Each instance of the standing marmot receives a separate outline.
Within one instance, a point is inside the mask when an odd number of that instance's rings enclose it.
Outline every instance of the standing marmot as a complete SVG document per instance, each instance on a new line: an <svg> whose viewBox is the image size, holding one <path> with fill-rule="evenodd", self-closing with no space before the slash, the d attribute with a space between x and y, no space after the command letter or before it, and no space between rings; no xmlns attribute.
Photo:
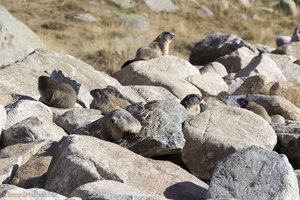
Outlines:
<svg viewBox="0 0 300 200"><path fill-rule="evenodd" d="M268 122L270 123L271 121L271 119L264 107L252 101L247 100L246 98L239 98L238 100L237 98L237 103L239 104L241 108L244 108L253 112L260 116Z"/></svg>
<svg viewBox="0 0 300 200"><path fill-rule="evenodd" d="M122 66L121 68L122 68L131 63L135 61L142 60L147 60L158 57L162 55L168 55L169 53L169 46L173 39L175 35L174 33L170 32L162 32L156 39L147 46L141 47L137 49L136 54L134 59L126 61Z"/></svg>
<svg viewBox="0 0 300 200"><path fill-rule="evenodd" d="M38 80L38 89L41 96L40 101L46 104L46 105L58 108L73 108L76 102L76 93L74 89L69 85L65 83L56 81L56 80L50 77L46 76L40 76Z"/></svg>

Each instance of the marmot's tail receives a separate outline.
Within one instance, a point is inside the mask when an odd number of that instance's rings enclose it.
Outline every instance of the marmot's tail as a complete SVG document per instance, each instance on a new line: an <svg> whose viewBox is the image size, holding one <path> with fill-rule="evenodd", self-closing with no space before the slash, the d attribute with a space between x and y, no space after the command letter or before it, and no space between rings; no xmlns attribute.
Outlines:
<svg viewBox="0 0 300 200"><path fill-rule="evenodd" d="M144 60L142 59L134 59L126 61L122 66L121 69L134 62L137 61Z"/></svg>

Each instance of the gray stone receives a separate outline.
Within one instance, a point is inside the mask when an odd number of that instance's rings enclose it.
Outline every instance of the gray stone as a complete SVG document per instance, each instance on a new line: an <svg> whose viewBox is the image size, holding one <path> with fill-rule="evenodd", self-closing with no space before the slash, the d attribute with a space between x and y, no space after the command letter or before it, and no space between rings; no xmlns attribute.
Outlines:
<svg viewBox="0 0 300 200"><path fill-rule="evenodd" d="M182 152L182 157L183 161L192 174L202 179L209 180L217 163L222 159L240 149L254 145L256 145L267 149L272 150L276 144L277 140L276 134L270 125L263 119L257 115L247 110L235 107L221 105L207 110L185 121L183 126L183 130L186 142Z"/></svg>
<svg viewBox="0 0 300 200"><path fill-rule="evenodd" d="M7 184L11 183L11 182L14 177L16 172L21 164L22 160L22 157L18 156L13 156L15 157L4 158L0 159L1 164L0 167L0 184L5 183L3 184Z"/></svg>
<svg viewBox="0 0 300 200"><path fill-rule="evenodd" d="M243 47L247 47L248 48L255 53L258 53L257 49L253 46L237 36L233 34L229 34L213 33L205 38L194 46L194 47L191 51L189 58L189 61L194 65L205 65L216 60L216 59L225 55L228 55L235 51L239 48Z"/></svg>
<svg viewBox="0 0 300 200"><path fill-rule="evenodd" d="M55 151L57 146L57 142L45 141L42 142L44 143L37 143L38 148L39 146L38 152L37 150L33 152L30 158L26 163L22 164L18 169L11 183L17 186L24 188L43 188L46 180L46 173L50 164L53 155ZM24 157L24 154L22 154L22 157ZM8 148L12 146L7 147ZM17 145L12 145L15 146Z"/></svg>
<svg viewBox="0 0 300 200"><path fill-rule="evenodd" d="M136 0L112 0L112 2L119 6L123 8L131 8L135 7L138 3L138 1Z"/></svg>
<svg viewBox="0 0 300 200"><path fill-rule="evenodd" d="M80 12L73 16L73 19L80 21L88 22L92 22L96 21L96 18L92 15L88 13Z"/></svg>
<svg viewBox="0 0 300 200"><path fill-rule="evenodd" d="M178 10L178 7L170 0L142 0L152 11L159 12L165 11L166 12L173 12Z"/></svg>
<svg viewBox="0 0 300 200"><path fill-rule="evenodd" d="M200 69L201 74L208 73L208 72L212 73L216 73L218 74L222 77L227 76L225 75L229 75L228 74L224 65L218 62L213 62L211 63L210 63L206 65Z"/></svg>
<svg viewBox="0 0 300 200"><path fill-rule="evenodd" d="M280 47L290 43L291 41L291 36L277 36L276 39L276 43L277 47Z"/></svg>
<svg viewBox="0 0 300 200"><path fill-rule="evenodd" d="M38 87L38 77L42 75L48 75L55 70L61 70L65 75L73 80L75 80L85 86L87 89L89 91L95 88L102 88L111 85L117 87L121 87L119 82L103 72L97 71L91 66L69 55L58 53L51 52L44 50L38 49L28 55L22 60L17 63L12 64L7 67L0 70L0 77L1 75L0 86L1 95L0 98L0 104L5 105L11 102L12 99L11 94L17 94L33 96L39 96Z"/></svg>
<svg viewBox="0 0 300 200"><path fill-rule="evenodd" d="M52 160L48 172L48 177L46 182L45 189L56 192L61 194L68 195L75 189L80 186L87 183L100 180L114 180L136 188L142 192L151 195L159 195L174 199L175 197L179 199L205 199L207 185L181 168L169 162L157 161L145 158L115 144L87 136L71 135L62 140L56 151L55 155Z"/></svg>
<svg viewBox="0 0 300 200"><path fill-rule="evenodd" d="M260 44L256 44L254 45L260 53L270 53L274 51L276 49L273 47L268 45Z"/></svg>
<svg viewBox="0 0 300 200"><path fill-rule="evenodd" d="M2 142L3 146L7 146L19 143L25 143L44 140L59 141L63 138L62 137L67 135L62 128L58 127L54 122L45 117L40 116L38 117L30 117L15 124L3 132L2 138Z"/></svg>
<svg viewBox="0 0 300 200"><path fill-rule="evenodd" d="M1 136L2 130L5 126L7 119L7 114L5 109L1 104L0 106L0 143L1 141Z"/></svg>
<svg viewBox="0 0 300 200"><path fill-rule="evenodd" d="M0 62L0 66L7 65L13 63L18 60L21 59L31 52L38 48L42 48L43 45L40 39L24 24L11 15L3 6L0 6L0 46L1 44L0 55L1 59Z"/></svg>
<svg viewBox="0 0 300 200"><path fill-rule="evenodd" d="M276 64L281 71L282 73L285 77L287 81L292 82L300 86L300 78L299 76L300 72L300 68L298 64L293 63L296 59L290 56L284 55L269 54L269 55Z"/></svg>
<svg viewBox="0 0 300 200"><path fill-rule="evenodd" d="M194 66L187 61L177 57L169 55L162 56L145 61L137 61L130 64L121 70L112 75L119 80L121 84L126 85L145 85L160 86L166 88L170 92L180 99L184 98L187 95L192 93L201 95L201 93L196 87L189 83L185 80L188 76L200 74L199 70Z"/></svg>
<svg viewBox="0 0 300 200"><path fill-rule="evenodd" d="M153 195L142 195L138 194L140 195L102 195L89 197L84 200L168 200L165 198Z"/></svg>
<svg viewBox="0 0 300 200"><path fill-rule="evenodd" d="M291 42L300 42L300 26L299 26L295 28L293 34L292 35Z"/></svg>
<svg viewBox="0 0 300 200"><path fill-rule="evenodd" d="M280 1L276 6L275 4L275 9L281 10L282 11L286 14L289 15L296 16L298 15L298 11L295 3L294 0L280 0Z"/></svg>
<svg viewBox="0 0 300 200"><path fill-rule="evenodd" d="M74 190L72 192L69 196L72 197L79 197L83 199L87 198L87 197L103 195L132 195L141 194L141 192L136 188L117 181L111 180L101 180L89 183L80 186Z"/></svg>
<svg viewBox="0 0 300 200"><path fill-rule="evenodd" d="M238 0L238 3L244 7L248 8L251 7L252 3L251 1L247 0Z"/></svg>
<svg viewBox="0 0 300 200"><path fill-rule="evenodd" d="M134 102L143 102L145 103L156 100L178 100L179 102L178 98L177 98L166 89L162 87L158 86L136 85L131 85L133 86L127 85L129 86L123 86L120 90L120 91L122 94L124 96L129 99L130 99Z"/></svg>
<svg viewBox="0 0 300 200"><path fill-rule="evenodd" d="M60 117L55 120L55 123L62 128L69 134L76 129L84 126L98 119L103 117L100 110L77 108L79 109L73 109L64 113Z"/></svg>
<svg viewBox="0 0 300 200"><path fill-rule="evenodd" d="M225 55L217 59L216 61L224 65L228 73L235 73L242 69L246 67L257 54L246 47L243 47L239 48L230 54L229 55Z"/></svg>
<svg viewBox="0 0 300 200"><path fill-rule="evenodd" d="M49 107L42 103L37 101L27 100L20 100L5 107L7 114L7 122L5 126L5 129L7 129L11 126L21 121L30 117L37 117L42 116L52 120L52 112L49 108Z"/></svg>
<svg viewBox="0 0 300 200"><path fill-rule="evenodd" d="M284 122L286 123L273 123L272 126L276 133L278 138L278 142L276 150L281 153L285 154L286 155L293 166L295 168L299 169L300 167L300 150L299 152L300 146L300 123L298 122L288 121L288 120Z"/></svg>
<svg viewBox="0 0 300 200"><path fill-rule="evenodd" d="M292 167L289 163L285 155L272 152L256 146L253 146L246 149L241 150L229 156L218 164L215 170L212 178L207 196L209 198L234 198L246 200L253 200L278 199L287 200L292 199L299 200L299 191L297 179Z"/></svg>
<svg viewBox="0 0 300 200"><path fill-rule="evenodd" d="M163 155L176 154L181 152L185 142L181 127L181 124L185 121L186 117L186 111L182 105L178 102L173 100L168 100L164 101L153 101L146 104L145 105L141 104L132 105L126 108L129 112L141 122L142 128L139 134L141 138L128 139L128 148L133 151L141 155L149 157L159 156Z"/></svg>
<svg viewBox="0 0 300 200"><path fill-rule="evenodd" d="M227 84L222 78L219 74L213 73L207 72L209 73L204 73L201 75L194 75L187 78L186 80L195 86L200 90L202 94L207 94L211 96L217 96L220 92L224 91L228 92L228 86Z"/></svg>
<svg viewBox="0 0 300 200"><path fill-rule="evenodd" d="M235 77L246 77L256 75L262 75L266 77L266 82L279 81L286 81L285 77L278 66L277 65L268 54L260 54L262 55L258 56L251 60L251 62L244 68L237 73Z"/></svg>
<svg viewBox="0 0 300 200"><path fill-rule="evenodd" d="M148 20L141 15L135 14L126 14L128 15L123 15L118 17L117 20L121 22L124 25L129 28L133 28L138 30L145 31L149 28L150 24Z"/></svg>
<svg viewBox="0 0 300 200"><path fill-rule="evenodd" d="M213 17L216 15L206 6L202 6L204 5L200 6L197 8L197 11L207 17Z"/></svg>
<svg viewBox="0 0 300 200"><path fill-rule="evenodd" d="M59 200L64 200L68 199L66 197L52 192L46 191L47 190L37 188L25 189L12 185L5 184L1 184L0 186L0 190L1 198L5 199L6 200L14 200L18 199L23 200L31 199L38 200L54 200L52 199Z"/></svg>
<svg viewBox="0 0 300 200"><path fill-rule="evenodd" d="M274 123L285 123L285 118L282 116L278 114L275 114L270 116L271 118L271 122Z"/></svg>

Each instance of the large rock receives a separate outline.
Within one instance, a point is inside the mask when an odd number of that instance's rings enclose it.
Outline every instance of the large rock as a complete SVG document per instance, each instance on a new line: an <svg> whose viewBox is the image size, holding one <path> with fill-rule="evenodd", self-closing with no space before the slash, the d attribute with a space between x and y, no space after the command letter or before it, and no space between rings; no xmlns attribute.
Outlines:
<svg viewBox="0 0 300 200"><path fill-rule="evenodd" d="M295 105L299 108L300 108L300 95L299 97L300 91L300 86L295 85L294 83L288 82L277 82L271 85L273 86L270 87L269 94L272 95L281 96L285 98Z"/></svg>
<svg viewBox="0 0 300 200"><path fill-rule="evenodd" d="M252 52L258 53L257 49L253 46L237 36L233 34L232 34L213 33L205 38L194 46L194 47L191 51L190 55L189 60L193 65L205 65L216 60L216 59L225 55L228 55L240 48L245 47L249 48Z"/></svg>
<svg viewBox="0 0 300 200"><path fill-rule="evenodd" d="M74 190L73 190L71 194L68 195L71 197L79 197L83 199L91 196L108 195L132 195L141 194L141 192L136 188L117 181L111 180L98 180L100 181L91 182L80 186Z"/></svg>
<svg viewBox="0 0 300 200"><path fill-rule="evenodd" d="M293 63L296 59L289 56L283 55L269 54L269 55L279 68L285 77L287 81L292 82L300 86L300 76L299 78L300 70L300 66L294 63Z"/></svg>
<svg viewBox="0 0 300 200"><path fill-rule="evenodd" d="M101 195L89 197L84 200L166 200L168 199L155 195L139 195L141 194L135 195L111 195L107 194L109 195Z"/></svg>
<svg viewBox="0 0 300 200"><path fill-rule="evenodd" d="M136 61L117 72L113 76L119 80L121 84L126 85L144 85L161 86L165 88L173 94L180 99L184 98L187 95L193 93L201 95L200 91L196 87L189 83L185 80L188 76L200 74L199 70L188 62L180 58L173 56L168 55L166 56L161 56L157 58L144 61Z"/></svg>
<svg viewBox="0 0 300 200"><path fill-rule="evenodd" d="M124 96L129 99L133 100L135 102L142 102L146 103L155 100L178 100L179 102L178 98L177 98L166 89L162 87L156 86L137 85L133 85L131 86L123 86L120 91L122 94Z"/></svg>
<svg viewBox="0 0 300 200"><path fill-rule="evenodd" d="M202 179L210 179L217 162L232 153L240 149L254 145L256 145L267 149L272 150L276 144L277 140L276 134L270 125L265 120L253 113L247 110L235 107L223 106L217 106L199 114L192 118L184 122L183 130L186 142L182 152L182 157L183 161L191 173Z"/></svg>
<svg viewBox="0 0 300 200"><path fill-rule="evenodd" d="M19 143L26 143L30 142L46 140L55 141L59 141L61 140L63 136L67 136L67 135L63 129L59 127L53 122L48 118L40 116L38 117L30 117L20 122L13 125L9 128L3 132L2 138L2 142L3 146L7 146Z"/></svg>
<svg viewBox="0 0 300 200"><path fill-rule="evenodd" d="M207 197L210 198L234 198L246 200L251 200L280 199L284 200L299 199L299 192L297 179L292 167L289 163L285 155L274 152L271 152L257 146L253 146L246 149L241 150L229 156L218 164L214 172L210 185Z"/></svg>
<svg viewBox="0 0 300 200"><path fill-rule="evenodd" d="M119 6L123 8L132 8L136 6L137 4L137 2L136 1L128 0L111 0L112 2Z"/></svg>
<svg viewBox="0 0 300 200"><path fill-rule="evenodd" d="M21 164L22 160L22 158L18 156L13 156L15 157L4 158L0 159L1 164L0 169L0 184L5 183L3 184L7 184L11 183L11 182L14 177L16 172Z"/></svg>
<svg viewBox="0 0 300 200"><path fill-rule="evenodd" d="M52 120L52 112L49 108L49 107L42 103L37 101L27 100L21 100L6 106L5 108L7 113L7 122L5 126L5 129L7 129L11 126L21 121L30 117L37 117L42 116Z"/></svg>
<svg viewBox="0 0 300 200"><path fill-rule="evenodd" d="M152 11L159 12L163 11L168 12L173 12L179 9L178 8L171 0L143 0L143 1Z"/></svg>
<svg viewBox="0 0 300 200"><path fill-rule="evenodd" d="M244 68L248 65L255 56L257 56L257 53L253 51L246 47L242 47L240 48L239 48L230 54L229 55L225 55L221 57L219 57L216 61L223 64L225 67L228 73L235 73Z"/></svg>
<svg viewBox="0 0 300 200"><path fill-rule="evenodd" d="M60 70L67 76L85 86L87 90L91 90L95 88L102 88L111 85L117 87L122 86L116 80L104 73L96 70L94 68L78 59L75 58L69 55L58 53L51 52L44 50L39 49L35 51L28 55L22 60L5 68L0 70L0 74L1 78L0 83L0 95L1 93L0 103L5 105L11 101L11 94L16 93L26 95L35 96L39 95L38 88L37 89L38 77L41 75L48 75L55 70ZM48 74L44 74L46 70Z"/></svg>
<svg viewBox="0 0 300 200"><path fill-rule="evenodd" d="M5 126L7 118L7 114L5 109L1 104L0 106L0 143L1 141L1 136L2 130Z"/></svg>
<svg viewBox="0 0 300 200"><path fill-rule="evenodd" d="M278 138L278 144L276 150L281 153L285 154L289 159L293 166L298 169L300 168L300 150L299 152L300 146L299 147L300 141L300 123L298 122L288 121L288 120L284 123L276 123L272 124L272 126L276 133Z"/></svg>
<svg viewBox="0 0 300 200"><path fill-rule="evenodd" d="M52 192L46 191L47 190L37 188L25 189L12 185L5 184L1 184L0 186L0 190L1 198L8 200L22 199L23 200L31 199L40 200L49 200L53 199L58 200L64 200L68 199L66 197Z"/></svg>
<svg viewBox="0 0 300 200"><path fill-rule="evenodd" d="M244 81L238 89L233 93L234 95L251 94L260 94L265 86L266 86L266 77L261 75L254 75L256 76L251 76L245 79ZM268 91L267 94L269 94Z"/></svg>
<svg viewBox="0 0 300 200"><path fill-rule="evenodd" d="M227 76L228 74L224 65L218 62L213 62L211 63L210 63L206 65L200 69L201 74L207 73L211 72L209 73L214 73L218 74L222 77Z"/></svg>
<svg viewBox="0 0 300 200"><path fill-rule="evenodd" d="M11 15L3 6L0 6L0 46L1 44L0 55L1 58L0 62L0 66L7 65L13 63L18 60L23 58L26 55L31 52L38 48L42 48L43 45L37 35L35 34L24 24Z"/></svg>
<svg viewBox="0 0 300 200"><path fill-rule="evenodd" d="M262 55L256 57L244 68L237 73L235 77L246 77L256 75L262 75L266 77L266 82L279 81L286 81L286 79L280 69L268 54L260 54Z"/></svg>
<svg viewBox="0 0 300 200"><path fill-rule="evenodd" d="M188 199L205 199L207 185L181 168L171 163L147 159L117 145L87 136L71 135L63 139L52 160L48 172L48 178L46 182L45 189L57 192L61 194L68 195L75 189L83 184L100 180L114 180L136 188L140 191L147 194L154 194L164 196L167 198Z"/></svg>
<svg viewBox="0 0 300 200"><path fill-rule="evenodd" d="M138 104L127 107L127 110L136 118L141 122L142 128L139 134L142 138L133 139L129 138L128 144L128 148L133 151L144 156L150 157L163 155L174 154L180 153L184 145L185 141L181 128L181 124L185 121L186 117L186 111L184 107L178 102L173 100L166 100L164 101L153 101L146 104Z"/></svg>
<svg viewBox="0 0 300 200"><path fill-rule="evenodd" d="M69 134L76 129L84 126L98 119L103 117L100 110L77 108L79 109L73 109L64 113L60 117L55 120L55 123L62 128Z"/></svg>
<svg viewBox="0 0 300 200"><path fill-rule="evenodd" d="M207 72L208 73L204 73L201 75L197 75L189 76L187 79L187 81L191 83L197 87L201 92L203 94L207 94L211 96L217 96L220 92L224 91L228 92L228 86L226 83L219 74Z"/></svg>
<svg viewBox="0 0 300 200"><path fill-rule="evenodd" d="M43 141L43 143L38 143L39 147L40 147L38 151L34 152L35 154L32 155L28 161L20 166L17 171L12 181L12 184L16 185L23 188L43 188L46 180L46 173L47 171L57 146L57 142L47 141ZM7 147L8 148L12 146ZM15 146L17 145L12 145Z"/></svg>
<svg viewBox="0 0 300 200"><path fill-rule="evenodd" d="M8 147L1 149L0 154L0 184L3 183L7 183L7 184L12 182L20 166L24 165L27 161L31 159L31 157L39 151L44 144L45 146L45 141L41 142L25 144L22 144L12 145Z"/></svg>
<svg viewBox="0 0 300 200"><path fill-rule="evenodd" d="M283 97L278 96L258 95L248 95L249 100L252 100L259 104L265 108L269 114L269 115L278 114L282 116L286 119L296 121L300 121L300 109L289 101Z"/></svg>

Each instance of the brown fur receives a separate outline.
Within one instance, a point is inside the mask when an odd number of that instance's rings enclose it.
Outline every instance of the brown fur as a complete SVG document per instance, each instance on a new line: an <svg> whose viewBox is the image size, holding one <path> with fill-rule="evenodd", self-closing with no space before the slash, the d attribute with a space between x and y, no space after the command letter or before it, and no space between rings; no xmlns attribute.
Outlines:
<svg viewBox="0 0 300 200"><path fill-rule="evenodd" d="M266 110L264 107L252 101L247 100L243 98L239 98L241 99L238 99L238 103L241 107L251 111L260 116L268 122L270 123L271 121L271 119Z"/></svg>
<svg viewBox="0 0 300 200"><path fill-rule="evenodd" d="M164 55L168 55L169 53L169 46L175 36L174 33L168 32L162 32L155 40L151 42L148 46L140 47L136 52L135 58L124 63L122 67L122 68L131 63L138 60L147 60L151 59Z"/></svg>
<svg viewBox="0 0 300 200"><path fill-rule="evenodd" d="M75 106L76 100L76 93L74 89L69 85L65 83L59 82L50 77L44 76L40 76L38 80L38 89L41 96L40 101L46 104L46 105L58 108L71 108Z"/></svg>
<svg viewBox="0 0 300 200"><path fill-rule="evenodd" d="M97 89L93 90L90 92L94 99L93 100L90 106L90 108L101 110L101 112L105 115L114 110L127 107L127 106L131 105L131 102L121 95L117 89L112 87L113 86L108 86L107 88L101 89Z"/></svg>

